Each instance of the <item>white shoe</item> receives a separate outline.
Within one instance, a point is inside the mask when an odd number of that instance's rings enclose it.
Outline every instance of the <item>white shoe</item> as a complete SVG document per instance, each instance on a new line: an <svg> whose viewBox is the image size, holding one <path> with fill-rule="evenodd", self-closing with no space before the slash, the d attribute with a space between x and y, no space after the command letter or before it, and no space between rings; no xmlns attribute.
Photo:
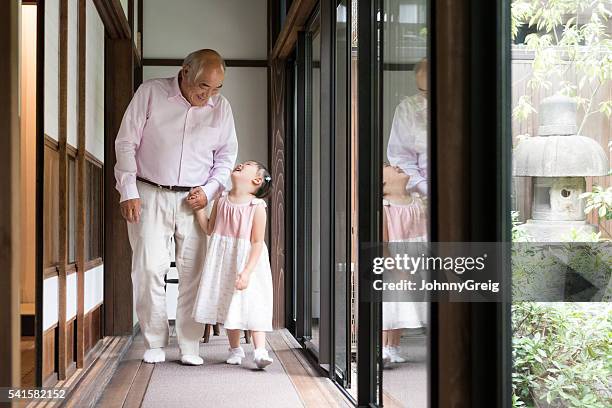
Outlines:
<svg viewBox="0 0 612 408"><path fill-rule="evenodd" d="M229 354L227 360L226 358L226 362L227 364L236 365L240 365L242 361L243 358L245 358L245 354L243 348L242 350L242 346L237 348L229 348Z"/></svg>
<svg viewBox="0 0 612 408"><path fill-rule="evenodd" d="M185 365L187 365L198 366L203 364L203 360L200 356L196 355L182 355L181 358L181 362Z"/></svg>
<svg viewBox="0 0 612 408"><path fill-rule="evenodd" d="M253 352L253 358L254 362L259 369L263 369L269 365L273 363L273 359L269 357L268 351L264 348L262 349L255 349Z"/></svg>
<svg viewBox="0 0 612 408"><path fill-rule="evenodd" d="M395 363L403 363L407 362L407 360L400 356L399 352L400 350L399 346L390 346L389 348L389 352L390 362Z"/></svg>
<svg viewBox="0 0 612 408"><path fill-rule="evenodd" d="M161 348L154 348L150 349L147 349L144 354L143 356L143 360L145 363L149 363L153 364L155 363L164 362L165 360L165 353L163 349Z"/></svg>
<svg viewBox="0 0 612 408"><path fill-rule="evenodd" d="M382 355L383 365L389 364L391 362L391 358L389 352L389 347L385 346L384 346L382 350Z"/></svg>

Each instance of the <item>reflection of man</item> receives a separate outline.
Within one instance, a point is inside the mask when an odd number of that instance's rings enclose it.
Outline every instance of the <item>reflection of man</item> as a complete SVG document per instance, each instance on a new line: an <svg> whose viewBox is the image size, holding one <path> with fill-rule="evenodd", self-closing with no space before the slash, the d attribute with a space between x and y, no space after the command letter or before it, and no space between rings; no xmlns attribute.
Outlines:
<svg viewBox="0 0 612 408"><path fill-rule="evenodd" d="M177 77L148 80L139 87L125 113L116 141L117 162L115 166L116 186L121 195L121 213L128 222L128 231L132 252L132 277L136 310L147 349L143 357L145 362L152 363L165 361L165 354L162 348L167 345L169 335L164 284L164 277L170 266L168 245L172 237L175 243L175 256L179 279L176 331L183 364L199 365L203 362L199 355L199 340L203 334L203 325L194 321L191 315L206 251L206 236L201 230L194 216L194 210L204 208L222 188L234 165L237 153L237 143L232 112L228 101L218 94L224 79L224 64L220 55L212 50L199 50L187 56Z"/></svg>
<svg viewBox="0 0 612 408"><path fill-rule="evenodd" d="M427 79L428 63L424 58L415 67L416 84L419 91L416 95L405 98L397 107L393 119L387 151L387 156L391 165L400 167L410 178L406 188L410 192L416 192L427 196L427 89L428 83Z"/></svg>

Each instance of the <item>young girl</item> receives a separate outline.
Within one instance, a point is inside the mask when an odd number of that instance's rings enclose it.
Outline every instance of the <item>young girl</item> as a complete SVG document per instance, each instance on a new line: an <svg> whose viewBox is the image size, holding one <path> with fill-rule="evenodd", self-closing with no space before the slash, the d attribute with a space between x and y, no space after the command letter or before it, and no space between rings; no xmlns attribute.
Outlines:
<svg viewBox="0 0 612 408"><path fill-rule="evenodd" d="M424 204L418 196L407 193L406 186L410 177L399 167L385 164L383 170L383 242L427 242L427 218ZM383 363L402 363L407 361L399 354L401 334L404 328L417 328L423 326L425 304L421 302L383 302Z"/></svg>
<svg viewBox="0 0 612 408"><path fill-rule="evenodd" d="M237 166L231 174L232 188L228 193L224 193L214 204L209 221L203 209L197 211L196 216L200 225L210 236L208 250L196 301L194 307L193 316L196 321L209 324L222 323L228 335L230 346L227 363L239 365L246 356L240 344L240 334L242 330L251 330L254 347L253 358L257 367L262 369L272 363L265 346L265 332L272 329L273 287L267 247L264 241L266 221L266 203L261 199L270 193L272 179L267 169L260 162L248 161Z"/></svg>

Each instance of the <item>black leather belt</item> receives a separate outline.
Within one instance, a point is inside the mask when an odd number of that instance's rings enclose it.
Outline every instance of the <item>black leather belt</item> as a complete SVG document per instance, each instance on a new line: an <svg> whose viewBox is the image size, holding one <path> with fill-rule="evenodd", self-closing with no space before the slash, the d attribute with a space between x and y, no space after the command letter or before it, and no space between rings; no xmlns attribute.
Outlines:
<svg viewBox="0 0 612 408"><path fill-rule="evenodd" d="M187 192L191 190L192 188L193 187L177 186L173 186L161 185L149 180L137 176L137 180L155 187L171 191L183 192Z"/></svg>

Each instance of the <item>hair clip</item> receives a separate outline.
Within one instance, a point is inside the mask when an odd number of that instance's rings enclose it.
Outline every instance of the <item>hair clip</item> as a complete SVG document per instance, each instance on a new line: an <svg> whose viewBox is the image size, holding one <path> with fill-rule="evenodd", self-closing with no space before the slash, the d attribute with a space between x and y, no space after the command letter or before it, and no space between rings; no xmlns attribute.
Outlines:
<svg viewBox="0 0 612 408"><path fill-rule="evenodd" d="M265 176L264 178L266 182L272 181L271 180L271 176Z"/></svg>

